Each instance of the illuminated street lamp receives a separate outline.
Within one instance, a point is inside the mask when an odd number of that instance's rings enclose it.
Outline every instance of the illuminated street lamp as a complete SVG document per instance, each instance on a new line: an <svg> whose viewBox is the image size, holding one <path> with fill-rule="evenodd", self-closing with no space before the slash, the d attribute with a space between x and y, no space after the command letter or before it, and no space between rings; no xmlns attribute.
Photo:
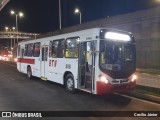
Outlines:
<svg viewBox="0 0 160 120"><path fill-rule="evenodd" d="M15 30L15 26L14 28L13 26L11 30L10 28L6 26L5 29L6 31L14 31ZM9 33L10 38L11 36L11 48L10 48L12 52L13 47L12 49L12 39L13 37L10 32Z"/></svg>
<svg viewBox="0 0 160 120"><path fill-rule="evenodd" d="M15 27L9 28L7 25L5 28L6 31L15 31L16 28Z"/></svg>
<svg viewBox="0 0 160 120"><path fill-rule="evenodd" d="M80 25L81 23L81 14L80 10L76 8L75 11L76 15L77 14L79 13L80 17Z"/></svg>
<svg viewBox="0 0 160 120"><path fill-rule="evenodd" d="M9 28L7 27L5 27L5 29L7 32Z"/></svg>
<svg viewBox="0 0 160 120"><path fill-rule="evenodd" d="M15 15L16 17L16 29L15 27L17 34L17 44L18 42L18 16L21 17L25 16L24 15L22 12L16 13L14 12L16 11L11 10L10 14L11 12L11 15Z"/></svg>
<svg viewBox="0 0 160 120"><path fill-rule="evenodd" d="M13 31L15 31L15 27L12 27Z"/></svg>

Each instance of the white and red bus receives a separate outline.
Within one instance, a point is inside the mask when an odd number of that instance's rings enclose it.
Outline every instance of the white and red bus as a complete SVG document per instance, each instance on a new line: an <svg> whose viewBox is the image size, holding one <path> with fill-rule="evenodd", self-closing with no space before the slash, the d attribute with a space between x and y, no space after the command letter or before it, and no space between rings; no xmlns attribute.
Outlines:
<svg viewBox="0 0 160 120"><path fill-rule="evenodd" d="M136 82L136 77L135 73L136 67L136 52L135 41L131 33L119 30L102 28L94 28L85 30L54 36L32 40L25 41L19 42L17 52L17 69L21 72L27 74L28 78L35 76L40 78L43 80L47 80L55 82L64 85L68 91L73 92L77 89L86 91L95 94L103 94L113 92L126 92L130 90L134 89ZM91 59L91 63L87 64L89 59ZM91 53L89 56L89 51Z"/></svg>

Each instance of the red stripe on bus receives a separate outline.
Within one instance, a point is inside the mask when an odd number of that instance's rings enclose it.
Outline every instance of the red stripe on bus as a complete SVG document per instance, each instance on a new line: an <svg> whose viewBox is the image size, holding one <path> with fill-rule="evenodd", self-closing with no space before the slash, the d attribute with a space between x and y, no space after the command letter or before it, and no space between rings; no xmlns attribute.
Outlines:
<svg viewBox="0 0 160 120"><path fill-rule="evenodd" d="M22 63L35 64L35 59L30 59L22 58L18 58L17 61L18 62Z"/></svg>

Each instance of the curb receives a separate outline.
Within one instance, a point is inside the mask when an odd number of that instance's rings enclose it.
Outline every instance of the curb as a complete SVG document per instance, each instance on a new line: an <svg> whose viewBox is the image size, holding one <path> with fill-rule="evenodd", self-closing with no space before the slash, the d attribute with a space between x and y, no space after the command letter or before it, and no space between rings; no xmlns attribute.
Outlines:
<svg viewBox="0 0 160 120"><path fill-rule="evenodd" d="M140 92L131 91L128 93L126 93L126 95L134 97L145 100L156 103L160 104L160 97L155 96L146 94L138 93Z"/></svg>

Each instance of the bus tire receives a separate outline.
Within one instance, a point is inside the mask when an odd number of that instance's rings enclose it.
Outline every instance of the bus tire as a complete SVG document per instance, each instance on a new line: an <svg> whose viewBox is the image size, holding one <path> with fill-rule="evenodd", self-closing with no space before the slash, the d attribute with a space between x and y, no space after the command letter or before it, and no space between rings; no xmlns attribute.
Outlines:
<svg viewBox="0 0 160 120"><path fill-rule="evenodd" d="M65 79L66 84L65 82L65 84L66 90L70 92L70 93L74 93L75 91L74 82L74 78L72 74L68 74Z"/></svg>
<svg viewBox="0 0 160 120"><path fill-rule="evenodd" d="M30 80L32 78L32 74L31 67L27 67L27 75Z"/></svg>

